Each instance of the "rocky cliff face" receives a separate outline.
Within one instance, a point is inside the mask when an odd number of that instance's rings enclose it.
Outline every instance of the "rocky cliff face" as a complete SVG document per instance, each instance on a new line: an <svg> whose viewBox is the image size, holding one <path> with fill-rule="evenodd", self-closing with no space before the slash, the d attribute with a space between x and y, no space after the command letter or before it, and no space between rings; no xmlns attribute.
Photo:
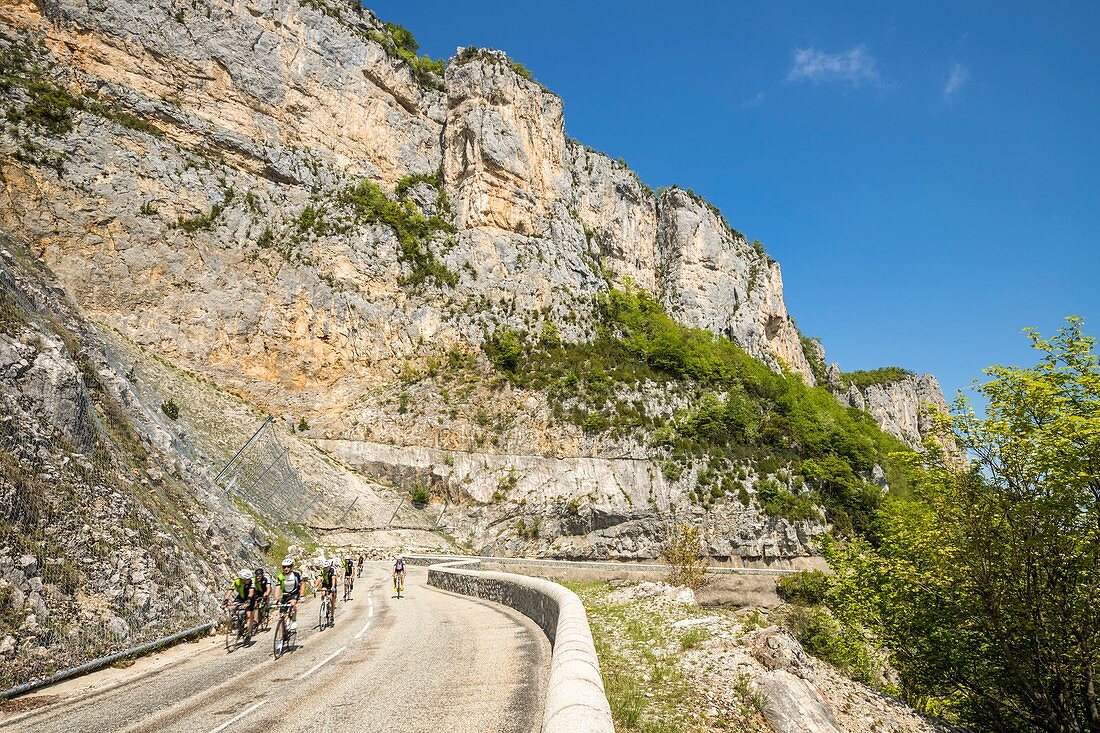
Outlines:
<svg viewBox="0 0 1100 733"><path fill-rule="evenodd" d="M784 301L781 269L758 244L745 241L714 208L685 189L651 192L628 167L565 137L563 100L528 78L500 52L464 48L441 73L402 57L389 30L369 11L343 0L158 0L138 5L125 0L13 0L0 7L0 104L9 120L0 131L0 223L25 237L87 317L118 336L116 349L144 349L207 378L267 413L309 418L309 438L343 440L348 455L371 453L378 446L430 446L497 466L496 455L541 457L531 471L545 480L489 490L492 471L473 472L454 491L475 504L465 539L477 546L515 547L514 511L523 500L548 522L535 551L575 556L656 554L667 509L638 487L663 487L662 478L636 482L630 503L603 489L626 475L660 476L647 444L554 422L545 393L499 385L478 349L488 335L506 326L536 335L550 326L568 342L586 342L595 333L600 295L628 280L653 295L676 320L727 337L775 371L791 370L812 385L815 374ZM715 555L762 562L810 554L815 529L767 519L730 496L728 520L707 531ZM333 482L370 498L371 510L347 522L374 528L384 492L346 470ZM555 513L554 499L571 492L604 518L586 524ZM659 386L641 385L632 399L668 416L685 405L664 401ZM406 451L387 465L411 467L416 459ZM300 454L324 471L322 461L303 447ZM598 460L588 474L576 468L587 459ZM669 494L678 503L688 491L683 485ZM637 458L628 470L612 461Z"/></svg>
<svg viewBox="0 0 1100 733"><path fill-rule="evenodd" d="M419 340L474 340L485 330L483 303L500 306L495 320L550 320L571 338L585 338L594 295L607 288L601 266L658 294L679 320L727 335L777 370L783 365L813 380L785 307L779 268L732 231L712 208L682 191L670 191L659 201L626 169L565 139L562 100L514 71L501 53L482 51L449 66L440 91L417 84L407 64L387 54L376 38L384 29L369 12L285 1L249 5L216 1L182 11L167 1L142 9L119 0L94 9L81 3L47 2L44 13L27 0L6 9L4 19L15 30L44 38L52 53L37 62L69 69L71 86L116 100L145 122L139 132L93 114L77 113L74 132L56 141L69 169L63 176L17 165L0 207L7 223L36 235L48 260L82 306L146 344L172 337L190 365L204 369L219 361L242 364L255 383L240 386L259 394L281 386L309 387L311 373L347 376L369 364L408 357ZM392 188L401 177L439 170L453 211L454 236L433 246L458 280L441 291L419 294L395 287L404 270L397 244L379 230L300 244L294 236L295 220L306 207L332 207L324 195L361 176ZM256 247L268 226L287 261ZM210 226L173 228L172 223L211 214ZM242 341L249 341L246 353L216 353ZM275 329L294 335L285 341L264 337Z"/></svg>
<svg viewBox="0 0 1100 733"><path fill-rule="evenodd" d="M831 371L830 385L840 403L868 412L883 430L915 449L920 450L923 438L932 431L934 425L932 412L947 413L948 407L938 380L932 375L904 374L897 378L874 383L861 387L854 384L844 385L835 366Z"/></svg>
<svg viewBox="0 0 1100 733"><path fill-rule="evenodd" d="M68 302L52 277L24 247L0 230L0 599L0 684L6 687L50 671L175 631L208 618L214 612L217 585L240 563L255 564L256 548L240 539L248 537L253 524L204 490L188 457L172 447L171 430L140 409L128 378L113 368L103 342Z"/></svg>

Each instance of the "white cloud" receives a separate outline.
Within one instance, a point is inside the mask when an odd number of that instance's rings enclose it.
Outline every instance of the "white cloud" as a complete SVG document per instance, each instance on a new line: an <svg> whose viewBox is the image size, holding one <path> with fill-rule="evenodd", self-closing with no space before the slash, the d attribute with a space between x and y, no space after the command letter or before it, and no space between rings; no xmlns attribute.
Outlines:
<svg viewBox="0 0 1100 733"><path fill-rule="evenodd" d="M943 91L943 96L946 101L950 102L960 93L962 89L968 82L970 78L969 69L956 61L953 65Z"/></svg>
<svg viewBox="0 0 1100 733"><path fill-rule="evenodd" d="M742 107L756 107L760 105L764 100L767 95L763 92L758 92L755 96L750 99L746 100L742 105Z"/></svg>
<svg viewBox="0 0 1100 733"><path fill-rule="evenodd" d="M795 50L793 63L787 77L787 81L808 81L816 84L837 82L846 84L853 89L864 85L882 86L883 82L874 57L861 45L847 51L833 54L822 52L812 48Z"/></svg>

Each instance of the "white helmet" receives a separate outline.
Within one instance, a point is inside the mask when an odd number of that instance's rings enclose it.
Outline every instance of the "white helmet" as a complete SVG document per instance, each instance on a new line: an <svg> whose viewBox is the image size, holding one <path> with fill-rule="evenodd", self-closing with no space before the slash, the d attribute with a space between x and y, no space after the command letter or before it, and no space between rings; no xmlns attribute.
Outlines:
<svg viewBox="0 0 1100 733"><path fill-rule="evenodd" d="M290 557L286 557L282 562L282 567L286 568L287 567L293 567L295 561Z"/></svg>
<svg viewBox="0 0 1100 733"><path fill-rule="evenodd" d="M253 580L253 571L246 568L242 568L237 573L239 579L245 580Z"/></svg>

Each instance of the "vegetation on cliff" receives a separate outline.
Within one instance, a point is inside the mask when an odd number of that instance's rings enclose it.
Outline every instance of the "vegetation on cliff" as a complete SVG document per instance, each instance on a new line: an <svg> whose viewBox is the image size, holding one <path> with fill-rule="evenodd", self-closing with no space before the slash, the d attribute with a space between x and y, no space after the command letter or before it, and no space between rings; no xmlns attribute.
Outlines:
<svg viewBox="0 0 1100 733"><path fill-rule="evenodd" d="M774 373L731 341L702 329L683 326L668 316L652 296L628 285L624 290L612 289L599 303L600 320L593 341L569 344L508 329L497 330L484 345L492 363L517 385L547 391L556 416L592 432L637 432L648 436L653 447L670 461L669 472L675 473L677 464L692 458L707 458L711 468L701 476L697 499L705 505L737 485L748 463L764 473L786 469L787 486L765 480L758 487L758 498L768 511L796 520L819 517L815 505L821 505L839 533L870 532L882 497L882 488L868 480L876 464L883 467L893 489L905 491L907 468L897 455L907 448L881 430L865 412L839 405L825 388L809 388L798 375ZM690 405L669 417L647 411L644 402L622 396L649 383L680 391Z"/></svg>

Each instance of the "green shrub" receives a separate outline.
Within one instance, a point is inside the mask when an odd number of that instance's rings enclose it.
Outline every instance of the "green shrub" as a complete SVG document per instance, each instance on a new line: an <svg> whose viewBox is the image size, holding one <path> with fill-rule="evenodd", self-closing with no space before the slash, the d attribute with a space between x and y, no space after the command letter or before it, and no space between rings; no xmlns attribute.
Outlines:
<svg viewBox="0 0 1100 733"><path fill-rule="evenodd" d="M698 527L679 523L661 555L670 566L669 582L674 585L682 585L694 589L698 589L707 583L707 567L702 548L702 543Z"/></svg>
<svg viewBox="0 0 1100 733"><path fill-rule="evenodd" d="M818 605L824 603L830 586L830 578L825 572L818 570L810 570L782 576L777 583L777 589L781 597L788 601L804 605Z"/></svg>
<svg viewBox="0 0 1100 733"><path fill-rule="evenodd" d="M825 608L814 606L795 606L786 622L792 633L807 652L833 665L852 678L869 685L875 685L879 676L880 666L875 660L867 645L858 633L840 623Z"/></svg>
<svg viewBox="0 0 1100 733"><path fill-rule="evenodd" d="M303 432L309 430L309 425L307 421L304 417L301 417L297 427L298 432Z"/></svg>
<svg viewBox="0 0 1100 733"><path fill-rule="evenodd" d="M493 365L500 371L508 373L514 373L519 369L524 356L525 348L524 335L520 332L504 326L486 340L484 347L486 354Z"/></svg>
<svg viewBox="0 0 1100 733"><path fill-rule="evenodd" d="M161 407L162 411L170 420L177 420L181 412L179 407L173 400L169 399L162 402Z"/></svg>
<svg viewBox="0 0 1100 733"><path fill-rule="evenodd" d="M901 381L908 377L914 376L913 372L897 366L889 366L872 370L860 370L842 373L841 377L842 383L845 389L853 385L862 391L873 385L885 385Z"/></svg>
<svg viewBox="0 0 1100 733"><path fill-rule="evenodd" d="M427 184L434 188L438 189L441 185L441 172L437 170L435 173L421 173L408 175L399 180L395 190L396 197L400 200L404 200L411 189L417 185L423 183Z"/></svg>
<svg viewBox="0 0 1100 733"><path fill-rule="evenodd" d="M393 229L399 241L399 259L411 268L411 274L402 281L406 284L417 285L429 281L439 285L454 286L457 282L457 275L440 262L431 250L428 243L432 236L441 231L453 232L453 226L437 216L424 217L412 203L391 201L378 186L368 181L362 181L343 190L337 198L350 210L356 222L386 225Z"/></svg>
<svg viewBox="0 0 1100 733"><path fill-rule="evenodd" d="M420 483L415 483L410 491L410 499L411 503L417 506L423 506L429 503L431 496L429 489L424 485Z"/></svg>
<svg viewBox="0 0 1100 733"><path fill-rule="evenodd" d="M773 479L767 479L757 485L757 497L763 510L771 516L781 517L791 521L801 521L818 519L820 515L816 505L811 497L806 495L795 495L783 487Z"/></svg>

